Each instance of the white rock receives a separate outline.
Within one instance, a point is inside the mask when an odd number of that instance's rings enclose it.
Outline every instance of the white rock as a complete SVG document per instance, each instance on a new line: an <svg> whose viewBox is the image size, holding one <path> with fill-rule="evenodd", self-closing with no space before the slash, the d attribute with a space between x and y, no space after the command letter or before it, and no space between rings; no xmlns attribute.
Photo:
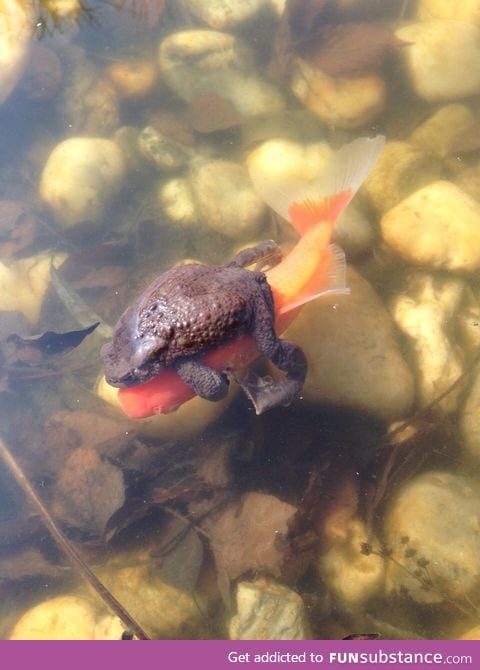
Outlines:
<svg viewBox="0 0 480 670"><path fill-rule="evenodd" d="M334 544L329 548L327 552L319 557L316 563L318 573L327 587L342 604L348 608L357 607L363 605L383 588L385 577L385 567L383 558L373 552L362 552L362 545L368 542L372 549L378 552L380 548L378 540L370 538L364 523L358 518L348 520L343 528L343 537L339 534Z"/></svg>
<svg viewBox="0 0 480 670"><path fill-rule="evenodd" d="M97 611L91 602L78 596L68 595L53 598L45 601L33 607L24 614L15 625L10 635L9 640L94 640Z"/></svg>
<svg viewBox="0 0 480 670"><path fill-rule="evenodd" d="M40 183L40 195L53 211L56 221L64 226L69 227L82 222L100 222L105 209L122 187L125 170L123 153L113 141L101 138L75 137L66 140L57 145L50 155L43 170Z"/></svg>
<svg viewBox="0 0 480 670"><path fill-rule="evenodd" d="M393 551L391 560L387 561L387 585L390 590L405 592L416 602L430 603L464 599L480 584L480 496L477 483L456 474L432 471L418 476L399 489L387 512L384 527L386 547Z"/></svg>
<svg viewBox="0 0 480 670"><path fill-rule="evenodd" d="M455 20L471 22L480 24L480 0L455 0L453 3L452 0L420 0L418 8L417 17L421 20L440 19Z"/></svg>
<svg viewBox="0 0 480 670"><path fill-rule="evenodd" d="M451 153L456 151L456 141L470 131L472 135L477 132L477 124L473 112L465 105L456 103L444 106L437 110L412 133L410 140L412 143L420 147L425 151L443 158Z"/></svg>
<svg viewBox="0 0 480 670"><path fill-rule="evenodd" d="M183 146L179 143L172 140L167 137L152 126L148 126L141 131L138 137L138 143L139 149L145 158L154 163L159 170L170 171L174 171L186 166L191 158L193 153L187 148Z"/></svg>
<svg viewBox="0 0 480 670"><path fill-rule="evenodd" d="M253 167L273 179L280 181L284 179L313 180L318 177L322 170L327 164L332 152L327 142L321 142L306 144L283 139L272 139L264 142L251 152L247 158L248 168Z"/></svg>
<svg viewBox="0 0 480 670"><path fill-rule="evenodd" d="M452 183L445 181L437 181L418 190L386 213L381 220L381 229L384 240L396 253L409 263L462 272L476 272L480 267L480 204Z"/></svg>
<svg viewBox="0 0 480 670"><path fill-rule="evenodd" d="M181 226L190 227L198 225L200 216L195 203L193 193L188 179L180 177L161 183L158 189L158 200L163 210L170 220Z"/></svg>
<svg viewBox="0 0 480 670"><path fill-rule="evenodd" d="M109 564L98 571L99 577L128 611L142 626L150 636L160 639L196 639L201 633L203 624L202 615L204 604L188 592L169 584L161 578L149 552L141 550L134 552L124 552L116 554Z"/></svg>
<svg viewBox="0 0 480 670"><path fill-rule="evenodd" d="M191 13L206 23L212 28L218 30L227 30L253 18L258 14L265 4L265 0L243 0L239 3L238 0L210 0L207 2L204 0L187 0L187 6Z"/></svg>
<svg viewBox="0 0 480 670"><path fill-rule="evenodd" d="M283 336L297 343L306 353L309 366L306 382L301 395L306 401L351 408L382 419L390 420L403 416L411 406L414 394L413 378L398 349L390 316L370 284L351 268L347 271L347 284L351 289L350 295L321 298L305 306Z"/></svg>
<svg viewBox="0 0 480 670"><path fill-rule="evenodd" d="M429 102L448 101L475 95L480 93L480 27L463 21L432 20L427 22L411 24L396 31L396 36L411 44L400 50L412 88L419 97Z"/></svg>
<svg viewBox="0 0 480 670"><path fill-rule="evenodd" d="M450 338L451 325L460 307L464 294L466 284L461 280L438 277L419 272L408 277L402 288L402 292L392 300L392 314L398 326L410 339L417 375L417 385L420 404L424 407L434 400L460 377L463 371L463 356L455 343ZM445 411L455 411L458 401L458 390L449 394L440 404Z"/></svg>
<svg viewBox="0 0 480 670"><path fill-rule="evenodd" d="M198 210L200 216L210 228L227 237L239 241L253 238L259 233L266 211L266 206L257 194L251 183L246 169L241 165L233 162L222 160L205 161L201 159L192 165L190 183Z"/></svg>
<svg viewBox="0 0 480 670"><path fill-rule="evenodd" d="M258 579L252 582L243 581L238 584L236 594L236 600L237 612L230 622L229 629L229 637L233 640L305 640L311 637L304 604L300 596L290 589L271 580L263 579Z"/></svg>
<svg viewBox="0 0 480 670"><path fill-rule="evenodd" d="M20 0L3 0L0 13L0 104L4 103L9 96L22 75L27 59L32 28L32 18L31 4Z"/></svg>
<svg viewBox="0 0 480 670"><path fill-rule="evenodd" d="M253 67L253 56L250 50L242 40L226 33L208 30L189 30L171 34L161 42L159 50L159 65L164 82L185 101L190 102L202 95L215 93L229 100L240 114L247 116L278 111L284 108L285 102L277 87L259 78Z"/></svg>
<svg viewBox="0 0 480 670"><path fill-rule="evenodd" d="M372 74L355 77L341 77L333 78L308 65L304 60L297 59L291 82L291 89L294 94L309 110L317 115L323 122L334 127L348 129L360 127L372 121L385 109L387 94L385 82L379 75Z"/></svg>

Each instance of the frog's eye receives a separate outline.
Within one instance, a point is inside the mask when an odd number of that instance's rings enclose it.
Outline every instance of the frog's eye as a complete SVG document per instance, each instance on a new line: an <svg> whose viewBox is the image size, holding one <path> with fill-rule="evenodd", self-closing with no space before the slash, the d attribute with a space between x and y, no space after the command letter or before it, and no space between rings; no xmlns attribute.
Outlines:
<svg viewBox="0 0 480 670"><path fill-rule="evenodd" d="M135 368L140 367L140 366L163 350L168 346L168 342L164 338L158 337L156 338L145 338L137 341L135 351L132 357L132 363Z"/></svg>

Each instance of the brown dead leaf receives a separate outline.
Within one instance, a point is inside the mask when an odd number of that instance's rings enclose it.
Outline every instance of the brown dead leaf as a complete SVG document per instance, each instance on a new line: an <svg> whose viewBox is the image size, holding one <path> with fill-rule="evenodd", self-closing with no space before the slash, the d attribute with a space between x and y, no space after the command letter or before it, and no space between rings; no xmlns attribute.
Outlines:
<svg viewBox="0 0 480 670"><path fill-rule="evenodd" d="M91 290L116 289L128 279L128 272L127 268L118 266L106 266L93 269L80 279L72 283L73 287L80 292L84 289Z"/></svg>
<svg viewBox="0 0 480 670"><path fill-rule="evenodd" d="M109 519L125 502L125 489L122 472L116 467L102 460L93 449L85 448L75 449L66 462L65 466L55 486L52 508L54 514L70 525L90 534L102 535Z"/></svg>
<svg viewBox="0 0 480 670"><path fill-rule="evenodd" d="M35 217L26 205L20 202L7 200L0 200L0 257L5 258L15 258L30 254L34 244L40 236L39 226Z"/></svg>
<svg viewBox="0 0 480 670"><path fill-rule="evenodd" d="M255 492L243 494L240 500L229 505L219 514L214 517L208 517L204 523L205 529L211 538L211 545L219 574L226 574L229 579L233 580L250 570L266 571L274 576L280 575L285 553L288 546L288 537L289 526L297 511L295 507L278 499L274 496Z"/></svg>
<svg viewBox="0 0 480 670"><path fill-rule="evenodd" d="M61 570L56 566L49 563L43 555L38 551L34 549L26 549L11 555L0 558L0 582L15 581L23 579L41 577L54 577L61 575Z"/></svg>
<svg viewBox="0 0 480 670"><path fill-rule="evenodd" d="M342 17L331 4L323 0L287 0L275 39L269 71L273 77L284 77L288 72L293 57L298 54L324 73L332 77L354 75L367 71L376 70L383 64L383 59L397 48L408 44L398 38L383 25L362 22L342 21Z"/></svg>
<svg viewBox="0 0 480 670"><path fill-rule="evenodd" d="M197 97L190 105L188 113L188 118L193 129L201 133L211 133L216 131L223 130L240 125L242 121L242 117L231 102L222 96L214 93Z"/></svg>
<svg viewBox="0 0 480 670"><path fill-rule="evenodd" d="M297 52L312 65L328 75L334 77L355 75L369 71L377 71L382 65L385 57L393 52L396 48L407 46L407 43L397 38L393 32L379 24L357 23L342 24L322 26L314 35L297 47Z"/></svg>

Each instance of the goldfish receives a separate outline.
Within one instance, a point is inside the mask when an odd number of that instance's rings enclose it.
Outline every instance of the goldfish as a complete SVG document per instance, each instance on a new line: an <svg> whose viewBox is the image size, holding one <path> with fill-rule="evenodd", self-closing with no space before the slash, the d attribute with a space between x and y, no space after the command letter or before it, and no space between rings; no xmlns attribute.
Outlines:
<svg viewBox="0 0 480 670"><path fill-rule="evenodd" d="M291 224L300 237L289 253L264 273L273 298L274 327L277 336L283 332L306 303L326 295L348 293L348 288L345 283L345 257L341 249L331 242L337 219L348 205L373 167L384 146L385 138L379 135L372 138L359 138L332 152L325 168L319 176L309 181L284 177L273 177L252 163L249 170L253 185L266 204ZM174 367L166 366L154 378L142 383L130 385L118 390L118 399L123 410L130 418L141 418L173 411L194 397L196 393L192 385L186 383ZM250 333L244 333L238 337L219 346L208 348L199 357L201 366L219 373L230 372L243 383L238 372L247 367L260 356L256 339ZM252 379L247 373L243 386L259 413L275 405L273 401L264 405L256 402L262 383L268 385L273 382ZM289 404L292 399L291 394L283 404ZM150 346L147 339L144 347Z"/></svg>

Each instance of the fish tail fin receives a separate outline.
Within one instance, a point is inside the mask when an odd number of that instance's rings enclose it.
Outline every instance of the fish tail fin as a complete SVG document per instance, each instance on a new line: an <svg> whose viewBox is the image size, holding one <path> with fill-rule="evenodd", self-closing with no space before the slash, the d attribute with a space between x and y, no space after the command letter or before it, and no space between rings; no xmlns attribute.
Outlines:
<svg viewBox="0 0 480 670"><path fill-rule="evenodd" d="M321 222L328 222L333 226L340 215L349 203L371 170L383 148L385 140L385 136L379 135L373 138L361 137L333 152L320 176L312 181L306 181L284 177L270 177L259 167L252 164L249 171L253 183L258 193L270 207L284 218L290 221L298 233L302 236L313 226Z"/></svg>
<svg viewBox="0 0 480 670"><path fill-rule="evenodd" d="M345 295L350 293L350 289L347 287L346 278L346 261L344 252L340 247L334 244L330 244L324 257L323 263L312 278L295 297L295 299L285 303L280 307L279 312L280 317L287 315L299 307L321 296L334 295Z"/></svg>

